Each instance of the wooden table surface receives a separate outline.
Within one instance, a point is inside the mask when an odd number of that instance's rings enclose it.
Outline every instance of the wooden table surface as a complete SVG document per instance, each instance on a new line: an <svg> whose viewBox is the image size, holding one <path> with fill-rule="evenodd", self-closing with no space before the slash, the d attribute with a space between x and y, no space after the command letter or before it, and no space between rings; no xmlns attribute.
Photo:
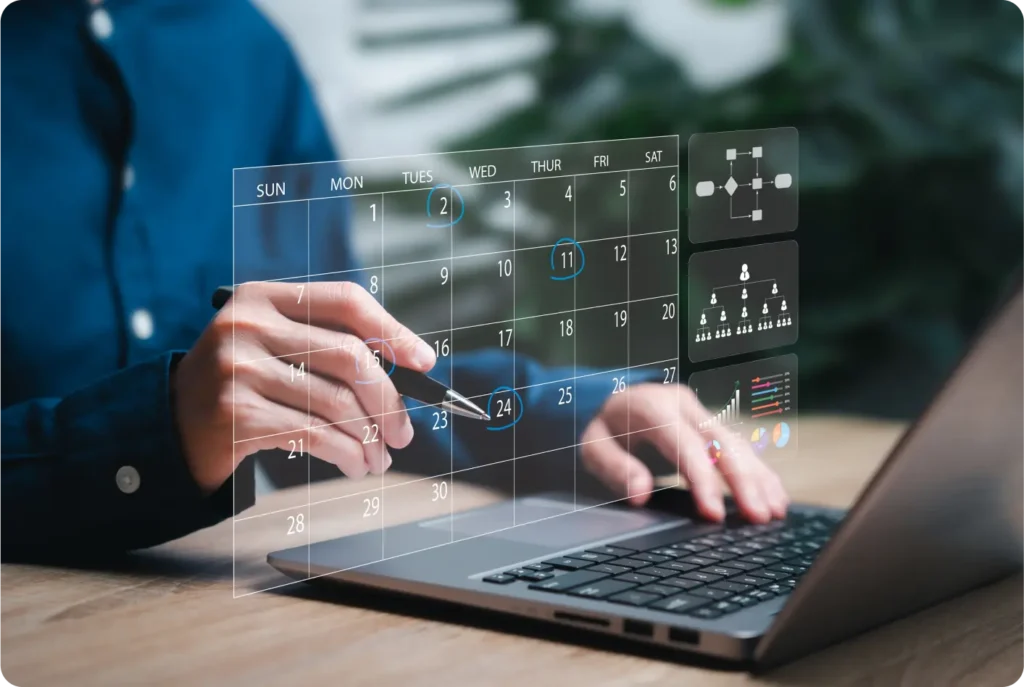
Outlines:
<svg viewBox="0 0 1024 687"><path fill-rule="evenodd" d="M534 626L487 614L462 612L358 592L331 599L303 584L233 598L230 521L103 569L66 569L6 564L0 570L2 641L0 659L4 676L15 685L375 685L549 685L571 679L579 685L923 685L1010 685L1022 674L1022 577L1015 576L759 676L650 653L618 654L607 641L585 642L561 632L554 641ZM795 500L848 506L899 433L898 425L843 419L802 419L799 458L776 466ZM238 565L234 590L240 594L268 585L268 566L257 562L275 541L254 527L255 536L246 539L254 563ZM486 490L459 487L460 509L499 498ZM365 482L313 486L311 496L316 501L317 490L365 489ZM278 491L260 505L288 504L289 494ZM421 507L412 505L400 514L403 519L422 517ZM389 502L392 512L402 504Z"/></svg>

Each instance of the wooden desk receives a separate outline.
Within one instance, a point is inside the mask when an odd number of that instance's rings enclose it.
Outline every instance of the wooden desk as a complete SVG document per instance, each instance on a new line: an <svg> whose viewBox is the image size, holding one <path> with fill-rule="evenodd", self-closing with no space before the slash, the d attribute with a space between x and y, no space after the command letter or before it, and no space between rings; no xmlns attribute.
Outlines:
<svg viewBox="0 0 1024 687"><path fill-rule="evenodd" d="M673 662L496 630L508 621L489 615L491 625L468 627L460 623L468 616L441 609L436 621L403 614L402 602L385 604L386 610L321 601L306 585L233 599L231 574L231 522L151 551L114 570L70 570L18 565L2 565L2 670L15 685L205 685L456 685L553 685L570 675L575 684L744 685L955 685L1001 686L1013 683L1022 673L1022 578L1017 576L861 636L762 676ZM794 499L847 506L898 434L897 425L825 418L801 421L801 449L798 461L777 466ZM462 493L461 508L497 498L481 489ZM238 583L240 592L267 571L242 570ZM422 515L411 510L401 515L410 520Z"/></svg>

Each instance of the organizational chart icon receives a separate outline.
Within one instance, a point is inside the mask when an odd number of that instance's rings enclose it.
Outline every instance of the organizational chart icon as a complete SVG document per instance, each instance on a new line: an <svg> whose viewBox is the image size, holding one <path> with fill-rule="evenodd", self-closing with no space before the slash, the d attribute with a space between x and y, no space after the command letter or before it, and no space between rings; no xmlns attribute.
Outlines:
<svg viewBox="0 0 1024 687"><path fill-rule="evenodd" d="M690 138L688 146L689 172L689 238L695 243L794 231L798 222L798 134L795 128L768 129L702 134L696 134Z"/></svg>
<svg viewBox="0 0 1024 687"><path fill-rule="evenodd" d="M798 330L798 247L796 241L783 241L723 250L704 251L691 256L688 269L688 296L689 304L688 351L691 362L697 362L788 345L796 342Z"/></svg>

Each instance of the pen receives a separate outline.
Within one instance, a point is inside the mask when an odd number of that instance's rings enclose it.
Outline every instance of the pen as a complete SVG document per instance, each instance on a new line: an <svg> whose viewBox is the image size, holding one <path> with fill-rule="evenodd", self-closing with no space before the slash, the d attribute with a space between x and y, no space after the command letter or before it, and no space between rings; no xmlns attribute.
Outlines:
<svg viewBox="0 0 1024 687"><path fill-rule="evenodd" d="M389 376L397 391L403 395L426 404L439 406L457 415L477 420L490 421L489 414L462 395L438 381L424 374L399 366L395 364ZM217 289L212 298L212 304L215 309L221 309L233 295L233 287L222 286ZM381 364L394 364L390 361L383 359Z"/></svg>

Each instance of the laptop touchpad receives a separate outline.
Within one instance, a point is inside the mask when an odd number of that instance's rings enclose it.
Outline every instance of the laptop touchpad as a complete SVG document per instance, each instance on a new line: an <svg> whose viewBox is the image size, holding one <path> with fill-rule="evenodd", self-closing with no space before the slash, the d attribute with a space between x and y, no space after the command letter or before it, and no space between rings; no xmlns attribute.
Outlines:
<svg viewBox="0 0 1024 687"><path fill-rule="evenodd" d="M420 523L426 527L452 527L456 539L485 535L492 538L531 544L557 549L598 539L633 533L637 530L668 521L665 515L639 509L631 510L596 507L573 512L573 504L551 499L527 498L516 501L513 514L513 503L508 501L486 508L455 514L453 523L446 518ZM513 518L516 526L512 528Z"/></svg>

